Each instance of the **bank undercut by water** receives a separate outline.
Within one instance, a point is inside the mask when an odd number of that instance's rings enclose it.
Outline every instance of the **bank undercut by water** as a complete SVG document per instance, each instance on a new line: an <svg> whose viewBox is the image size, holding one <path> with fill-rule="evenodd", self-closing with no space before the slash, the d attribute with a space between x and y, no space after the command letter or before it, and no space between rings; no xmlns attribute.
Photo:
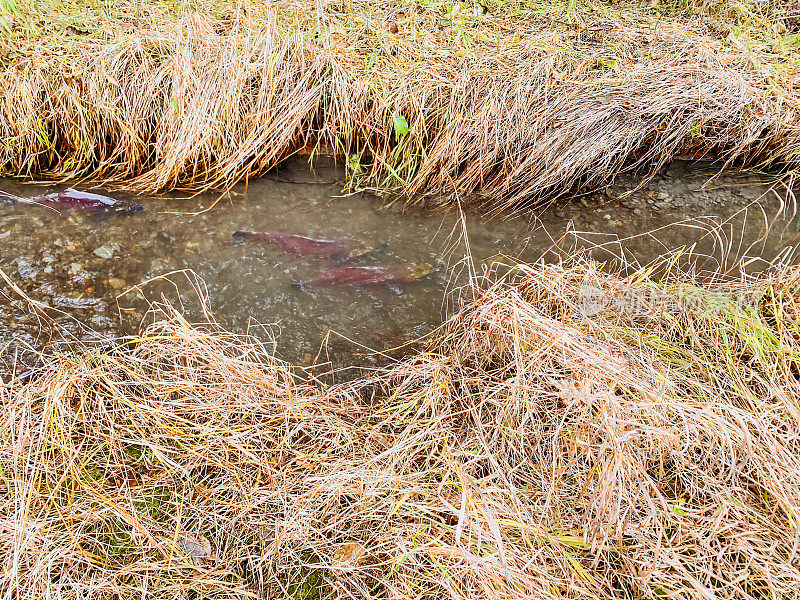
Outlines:
<svg viewBox="0 0 800 600"><path fill-rule="evenodd" d="M6 174L41 179L85 179L120 184L139 191L225 189L237 181L260 175L296 152L332 153L348 168L348 186L403 194L411 202L472 202L494 209L552 198L581 186L600 186L631 163L652 170L680 154L713 158L720 167L732 163L794 168L800 159L800 105L798 99L798 14L791 3L751 2L640 6L634 3L522 2L447 3L333 2L260 4L199 2L191 9L155 2L118 7L89 3L82 8L58 4L40 6L17 0L2 4L0 54L0 168Z"/></svg>
<svg viewBox="0 0 800 600"><path fill-rule="evenodd" d="M479 291L477 300L446 324L424 351L365 378L331 387L302 377L252 341L192 327L174 314L127 346L108 352L66 353L49 358L30 382L9 381L0 387L0 542L3 594L16 598L378 598L788 598L800 587L797 514L800 503L800 381L800 271L791 269L728 285L701 285L681 277L655 281L641 273L622 278L587 262L570 266L521 266L504 279ZM661 299L644 312L638 298Z"/></svg>

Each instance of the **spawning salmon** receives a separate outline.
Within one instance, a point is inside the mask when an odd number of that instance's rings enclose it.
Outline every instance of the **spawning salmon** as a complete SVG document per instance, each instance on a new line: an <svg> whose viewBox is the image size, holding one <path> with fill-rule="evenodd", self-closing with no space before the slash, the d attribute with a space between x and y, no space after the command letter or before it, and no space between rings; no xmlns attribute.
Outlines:
<svg viewBox="0 0 800 600"><path fill-rule="evenodd" d="M0 191L0 195L6 203L15 204L29 204L43 206L59 210L65 210L69 211L80 210L90 211L97 210L114 210L128 214L138 212L144 208L140 203L121 203L117 200L103 195L80 191L69 188L60 192L56 192L28 198L18 196Z"/></svg>
<svg viewBox="0 0 800 600"><path fill-rule="evenodd" d="M297 256L316 256L330 258L354 258L376 249L358 241L350 239L328 239L324 238L316 239L298 235L273 232L255 232L237 231L232 234L235 239L265 241L272 244L287 253Z"/></svg>
<svg viewBox="0 0 800 600"><path fill-rule="evenodd" d="M425 263L416 264L398 264L369 266L333 268L322 271L308 283L319 285L352 284L356 285L393 284L413 282L431 272L431 266Z"/></svg>

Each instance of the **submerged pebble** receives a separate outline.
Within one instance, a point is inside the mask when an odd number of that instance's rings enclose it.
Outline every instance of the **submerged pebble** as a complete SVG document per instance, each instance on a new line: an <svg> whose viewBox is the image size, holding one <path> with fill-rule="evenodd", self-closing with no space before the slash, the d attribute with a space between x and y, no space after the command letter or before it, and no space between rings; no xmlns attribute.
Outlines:
<svg viewBox="0 0 800 600"><path fill-rule="evenodd" d="M41 267L33 261L29 259L21 257L17 259L17 269L19 276L24 280L34 279L41 269Z"/></svg>
<svg viewBox="0 0 800 600"><path fill-rule="evenodd" d="M104 259L108 259L113 258L115 254L119 251L119 246L116 244L105 244L95 249L93 253L97 256Z"/></svg>
<svg viewBox="0 0 800 600"><path fill-rule="evenodd" d="M76 298L60 295L53 298L54 305L64 308L83 309L93 308L99 306L102 301L100 298L94 298L90 297L84 298Z"/></svg>
<svg viewBox="0 0 800 600"><path fill-rule="evenodd" d="M124 279L113 277L107 280L108 285L113 289L120 290L127 287L127 283Z"/></svg>

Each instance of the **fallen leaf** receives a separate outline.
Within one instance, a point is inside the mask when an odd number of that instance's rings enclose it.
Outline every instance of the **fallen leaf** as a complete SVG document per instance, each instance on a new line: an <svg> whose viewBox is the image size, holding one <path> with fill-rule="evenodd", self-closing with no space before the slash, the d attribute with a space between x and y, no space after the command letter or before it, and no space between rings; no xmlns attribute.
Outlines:
<svg viewBox="0 0 800 600"><path fill-rule="evenodd" d="M340 568L350 569L358 567L362 562L367 553L366 549L360 544L356 542L350 542L340 545L334 553L332 557L333 566Z"/></svg>
<svg viewBox="0 0 800 600"><path fill-rule="evenodd" d="M199 535L183 534L177 541L177 545L180 550L186 554L195 558L209 558L212 554L212 547L210 542L205 536Z"/></svg>

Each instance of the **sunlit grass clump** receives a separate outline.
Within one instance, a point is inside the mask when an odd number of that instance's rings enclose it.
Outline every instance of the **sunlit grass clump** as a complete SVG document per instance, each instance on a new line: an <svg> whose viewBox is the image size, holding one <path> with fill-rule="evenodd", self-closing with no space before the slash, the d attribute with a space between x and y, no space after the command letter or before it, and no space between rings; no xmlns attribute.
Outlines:
<svg viewBox="0 0 800 600"><path fill-rule="evenodd" d="M800 10L791 3L759 1L687 3L515 2L395 2L163 3L40 3L5 0L0 15L0 172L44 179L88 179L118 183L140 191L224 189L240 180L259 175L294 153L332 153L348 168L348 187L402 193L411 201L473 201L491 209L551 198L580 186L602 185L624 168L636 163L649 172L680 154L714 159L719 166L746 163L793 169L800 160L798 61Z"/></svg>
<svg viewBox="0 0 800 600"><path fill-rule="evenodd" d="M12 598L552 598L790 598L800 586L800 556L797 547L800 500L800 380L800 271L792 270L730 285L699 285L679 276L657 282L641 275L613 276L591 264L522 267L479 292L478 299L447 323L424 350L368 377L334 387L302 378L255 343L214 330L194 329L175 316L150 329L136 342L108 353L63 354L47 360L30 382L0 386L3 419L0 425L0 587Z"/></svg>

